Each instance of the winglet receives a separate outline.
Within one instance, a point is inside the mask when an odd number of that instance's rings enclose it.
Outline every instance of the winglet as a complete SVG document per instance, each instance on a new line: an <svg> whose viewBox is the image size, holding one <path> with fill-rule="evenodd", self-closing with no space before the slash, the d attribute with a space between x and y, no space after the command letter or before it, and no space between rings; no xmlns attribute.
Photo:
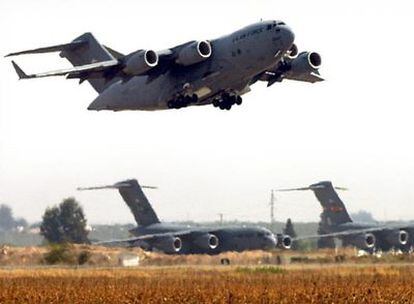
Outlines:
<svg viewBox="0 0 414 304"><path fill-rule="evenodd" d="M19 79L25 79L30 78L14 61L12 61L13 66L16 72L19 77Z"/></svg>

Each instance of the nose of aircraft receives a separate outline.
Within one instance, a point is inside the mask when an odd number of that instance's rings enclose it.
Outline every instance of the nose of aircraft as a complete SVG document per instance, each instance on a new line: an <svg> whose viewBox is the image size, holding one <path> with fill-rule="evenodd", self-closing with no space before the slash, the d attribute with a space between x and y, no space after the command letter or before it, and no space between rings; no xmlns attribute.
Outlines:
<svg viewBox="0 0 414 304"><path fill-rule="evenodd" d="M295 37L294 33L293 32L288 26L284 25L280 25L280 30L282 34L282 38L283 42L285 48L290 48L294 41Z"/></svg>

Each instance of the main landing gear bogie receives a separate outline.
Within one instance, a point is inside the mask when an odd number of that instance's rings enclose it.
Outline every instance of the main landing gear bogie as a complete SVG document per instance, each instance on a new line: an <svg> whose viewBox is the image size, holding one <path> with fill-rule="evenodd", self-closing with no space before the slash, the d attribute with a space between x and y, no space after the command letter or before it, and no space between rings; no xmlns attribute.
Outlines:
<svg viewBox="0 0 414 304"><path fill-rule="evenodd" d="M221 97L221 99L217 100L214 101L213 104L214 107L218 107L222 110L230 110L233 105L240 105L242 104L242 100L241 96L237 95L231 95L227 93L224 93Z"/></svg>
<svg viewBox="0 0 414 304"><path fill-rule="evenodd" d="M174 99L170 100L167 104L168 108L177 109L189 106L191 104L197 103L198 99L198 96L195 94L191 94L193 95L180 95Z"/></svg>

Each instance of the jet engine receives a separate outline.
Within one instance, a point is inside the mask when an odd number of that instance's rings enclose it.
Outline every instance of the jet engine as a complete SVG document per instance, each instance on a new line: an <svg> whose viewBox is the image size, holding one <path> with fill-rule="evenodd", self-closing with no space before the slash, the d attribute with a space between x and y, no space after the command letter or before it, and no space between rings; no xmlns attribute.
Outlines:
<svg viewBox="0 0 414 304"><path fill-rule="evenodd" d="M407 231L403 230L399 230L395 229L397 230L392 230L385 233L385 240L392 246L396 247L403 246L407 244L409 240L409 234Z"/></svg>
<svg viewBox="0 0 414 304"><path fill-rule="evenodd" d="M137 52L127 59L123 71L124 72L129 75L139 75L144 73L148 71L154 67L158 64L158 56L156 52L152 50L143 50Z"/></svg>
<svg viewBox="0 0 414 304"><path fill-rule="evenodd" d="M292 240L290 236L289 235L277 234L277 247L281 249L290 249L292 245Z"/></svg>
<svg viewBox="0 0 414 304"><path fill-rule="evenodd" d="M181 251L182 247L182 242L181 238L173 236L168 236L160 238L154 243L153 247L162 252L171 254L178 253Z"/></svg>
<svg viewBox="0 0 414 304"><path fill-rule="evenodd" d="M185 66L191 65L205 60L211 56L212 50L210 42L206 41L195 41L185 47L180 51L176 60L176 63Z"/></svg>
<svg viewBox="0 0 414 304"><path fill-rule="evenodd" d="M320 67L322 62L321 57L318 53L314 52L302 52L295 58L291 60L291 67L288 73L297 74L305 74L310 73L315 71Z"/></svg>
<svg viewBox="0 0 414 304"><path fill-rule="evenodd" d="M297 57L298 55L298 46L297 48L296 44L292 44L291 48L287 51L287 56L289 59L293 59Z"/></svg>
<svg viewBox="0 0 414 304"><path fill-rule="evenodd" d="M350 236L349 240L348 242L353 245L359 248L364 249L371 249L375 247L376 243L376 238L374 234L370 233L364 233L366 234L361 234L354 236Z"/></svg>
<svg viewBox="0 0 414 304"><path fill-rule="evenodd" d="M198 246L204 249L216 249L219 245L219 239L216 235L207 233L197 237L194 241L194 243Z"/></svg>

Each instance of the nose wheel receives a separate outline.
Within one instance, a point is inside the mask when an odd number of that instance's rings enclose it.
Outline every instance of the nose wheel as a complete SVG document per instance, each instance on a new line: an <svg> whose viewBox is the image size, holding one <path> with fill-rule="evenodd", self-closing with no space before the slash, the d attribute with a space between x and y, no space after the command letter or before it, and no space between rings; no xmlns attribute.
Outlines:
<svg viewBox="0 0 414 304"><path fill-rule="evenodd" d="M189 105L197 102L198 100L198 96L195 94L191 94L193 95L180 95L174 99L170 100L167 104L168 108L174 109L178 109L189 106Z"/></svg>
<svg viewBox="0 0 414 304"><path fill-rule="evenodd" d="M213 104L214 107L218 107L222 110L230 110L233 105L241 105L242 103L242 98L238 95L231 95L227 93L223 93L220 99L214 101Z"/></svg>

